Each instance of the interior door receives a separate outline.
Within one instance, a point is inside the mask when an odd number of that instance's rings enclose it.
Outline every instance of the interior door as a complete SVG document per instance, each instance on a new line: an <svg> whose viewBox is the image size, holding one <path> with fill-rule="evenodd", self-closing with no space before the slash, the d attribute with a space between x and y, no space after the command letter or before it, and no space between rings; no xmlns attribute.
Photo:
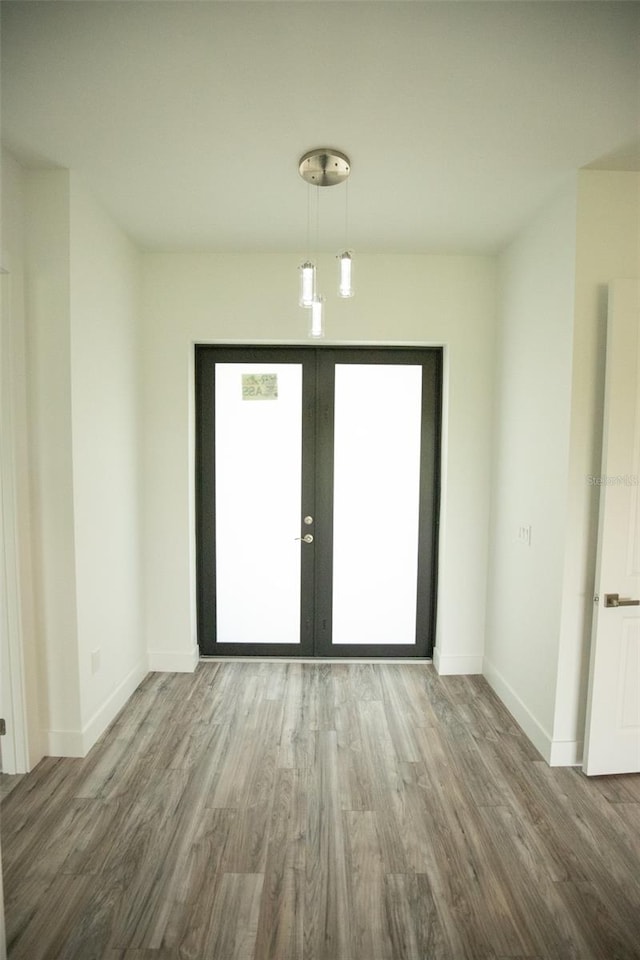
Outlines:
<svg viewBox="0 0 640 960"><path fill-rule="evenodd" d="M196 353L198 517L197 522L199 643L203 655L429 656L432 649L434 630L441 380L441 350L202 347Z"/></svg>
<svg viewBox="0 0 640 960"><path fill-rule="evenodd" d="M6 960L6 934L5 923L4 900L1 850L0 853L0 960Z"/></svg>
<svg viewBox="0 0 640 960"><path fill-rule="evenodd" d="M598 557L596 585L597 600L594 615L585 745L584 770L588 775L640 772L640 298L638 281L620 280L610 284L609 302L602 472L598 480L601 488Z"/></svg>

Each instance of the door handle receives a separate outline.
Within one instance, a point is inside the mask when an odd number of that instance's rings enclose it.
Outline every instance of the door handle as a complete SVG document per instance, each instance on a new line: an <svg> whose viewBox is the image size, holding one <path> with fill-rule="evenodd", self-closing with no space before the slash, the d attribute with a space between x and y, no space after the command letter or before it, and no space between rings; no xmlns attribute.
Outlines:
<svg viewBox="0 0 640 960"><path fill-rule="evenodd" d="M640 600L636 600L624 598L620 598L618 593L613 593L611 594L605 594L605 608L611 608L625 606L640 606Z"/></svg>
<svg viewBox="0 0 640 960"><path fill-rule="evenodd" d="M312 543L314 539L313 535L311 534L305 534L304 536L295 538L295 540L300 541L302 541L306 543Z"/></svg>

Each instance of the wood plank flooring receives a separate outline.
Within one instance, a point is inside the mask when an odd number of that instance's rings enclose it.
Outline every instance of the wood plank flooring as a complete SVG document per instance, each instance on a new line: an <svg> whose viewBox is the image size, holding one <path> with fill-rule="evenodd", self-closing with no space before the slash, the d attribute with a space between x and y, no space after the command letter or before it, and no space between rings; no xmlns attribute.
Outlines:
<svg viewBox="0 0 640 960"><path fill-rule="evenodd" d="M430 664L201 663L194 674L150 674L86 760L46 759L14 787L2 804L2 844L9 960L516 960L638 960L640 956L640 776L586 779L578 769L549 769L480 676L439 678Z"/></svg>

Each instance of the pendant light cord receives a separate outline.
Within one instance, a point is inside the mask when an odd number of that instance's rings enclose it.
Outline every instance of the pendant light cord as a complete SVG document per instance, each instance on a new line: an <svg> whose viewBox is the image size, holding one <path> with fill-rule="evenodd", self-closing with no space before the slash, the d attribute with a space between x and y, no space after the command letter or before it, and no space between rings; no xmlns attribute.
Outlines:
<svg viewBox="0 0 640 960"><path fill-rule="evenodd" d="M349 250L349 181L348 178L345 182L345 250Z"/></svg>
<svg viewBox="0 0 640 960"><path fill-rule="evenodd" d="M316 197L316 213L315 236L315 255L316 263L318 262L319 250L319 228L320 212L319 208L320 194L320 189L319 185L315 187Z"/></svg>

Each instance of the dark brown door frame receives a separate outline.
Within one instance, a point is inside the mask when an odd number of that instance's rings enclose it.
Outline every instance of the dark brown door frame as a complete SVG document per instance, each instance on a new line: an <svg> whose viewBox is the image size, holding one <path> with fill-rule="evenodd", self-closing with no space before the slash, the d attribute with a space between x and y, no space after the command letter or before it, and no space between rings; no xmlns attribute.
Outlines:
<svg viewBox="0 0 640 960"><path fill-rule="evenodd" d="M442 348L364 347L264 347L197 345L195 349L196 395L196 529L198 632L201 655L312 657L431 657L435 634L440 473L441 406L442 390ZM301 644L264 645L217 643L215 639L216 619L215 518L215 364L226 362L266 362L303 364L303 393L302 510L316 517L314 549L302 549L301 590ZM333 401L336 363L392 363L422 365L422 418L418 580L415 645L332 645L331 636L333 529Z"/></svg>

